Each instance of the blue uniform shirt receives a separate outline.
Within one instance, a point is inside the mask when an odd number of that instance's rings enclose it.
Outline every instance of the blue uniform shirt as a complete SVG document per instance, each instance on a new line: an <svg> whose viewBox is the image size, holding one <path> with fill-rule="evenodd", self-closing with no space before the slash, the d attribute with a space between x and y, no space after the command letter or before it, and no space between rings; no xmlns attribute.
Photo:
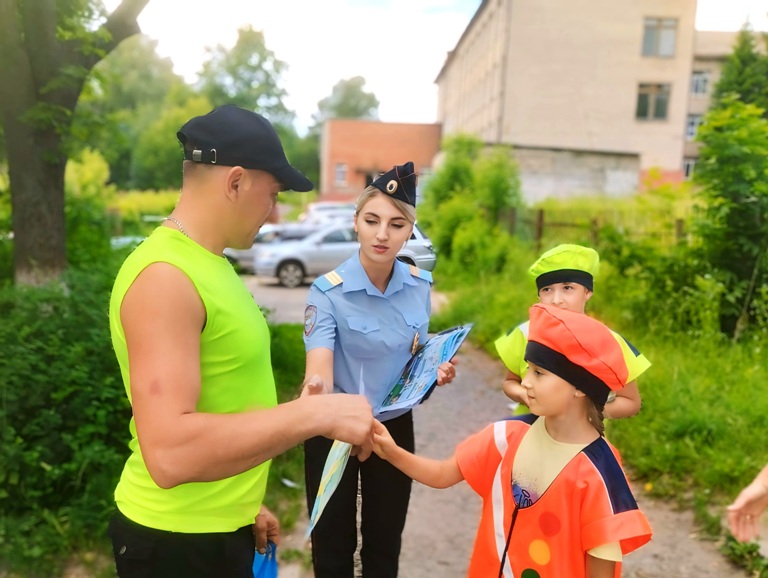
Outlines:
<svg viewBox="0 0 768 578"><path fill-rule="evenodd" d="M415 337L420 345L427 340L430 309L431 273L395 260L393 274L383 294L371 283L359 259L359 254L355 254L334 271L316 280L311 287L307 300L304 337L306 351L320 347L328 348L334 352L334 392L360 393L361 367L366 397L374 408L380 404L394 385L412 354ZM383 413L384 419L391 419L408 412L404 409Z"/></svg>

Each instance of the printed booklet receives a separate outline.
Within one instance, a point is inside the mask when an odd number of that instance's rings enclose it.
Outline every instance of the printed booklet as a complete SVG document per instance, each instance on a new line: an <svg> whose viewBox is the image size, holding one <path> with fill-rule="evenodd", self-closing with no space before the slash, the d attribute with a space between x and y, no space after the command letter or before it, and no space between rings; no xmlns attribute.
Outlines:
<svg viewBox="0 0 768 578"><path fill-rule="evenodd" d="M405 367L400 377L390 392L374 412L378 414L393 410L412 407L420 403L436 384L438 365L450 360L456 353L472 327L471 323L448 329L434 335L417 350Z"/></svg>

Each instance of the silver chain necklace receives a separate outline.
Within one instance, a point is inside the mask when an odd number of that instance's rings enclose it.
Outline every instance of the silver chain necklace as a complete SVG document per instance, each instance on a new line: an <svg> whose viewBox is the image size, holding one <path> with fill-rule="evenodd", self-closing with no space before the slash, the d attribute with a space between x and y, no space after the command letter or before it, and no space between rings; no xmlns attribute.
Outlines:
<svg viewBox="0 0 768 578"><path fill-rule="evenodd" d="M174 217L172 216L168 216L163 219L163 221L170 221L174 223L182 234L188 238L189 238L189 236L185 231L180 221Z"/></svg>

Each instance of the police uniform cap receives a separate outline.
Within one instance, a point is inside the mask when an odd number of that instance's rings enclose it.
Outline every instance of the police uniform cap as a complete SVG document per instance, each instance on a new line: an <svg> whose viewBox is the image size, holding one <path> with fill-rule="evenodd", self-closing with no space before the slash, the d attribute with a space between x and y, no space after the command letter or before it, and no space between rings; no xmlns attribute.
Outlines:
<svg viewBox="0 0 768 578"><path fill-rule="evenodd" d="M529 273L534 277L539 290L551 284L573 282L581 284L589 290L593 291L594 281L599 269L599 255L594 249L580 245L570 244L561 244L546 252L529 268Z"/></svg>
<svg viewBox="0 0 768 578"><path fill-rule="evenodd" d="M261 170L272 174L281 185L281 190L308 191L313 189L313 183L289 164L277 133L269 121L258 113L233 105L223 105L204 115L192 118L177 131L177 137L183 146L185 159L197 163Z"/></svg>
<svg viewBox="0 0 768 578"><path fill-rule="evenodd" d="M613 332L605 325L589 316L549 305L536 304L530 308L530 323L525 360L557 375L584 393L598 405L605 405L609 392L621 389L629 380L629 372L622 349Z"/></svg>
<svg viewBox="0 0 768 578"><path fill-rule="evenodd" d="M416 194L417 176L415 172L414 163L410 161L402 165L396 165L389 171L381 175L370 184L393 198L397 199L413 206L416 204Z"/></svg>

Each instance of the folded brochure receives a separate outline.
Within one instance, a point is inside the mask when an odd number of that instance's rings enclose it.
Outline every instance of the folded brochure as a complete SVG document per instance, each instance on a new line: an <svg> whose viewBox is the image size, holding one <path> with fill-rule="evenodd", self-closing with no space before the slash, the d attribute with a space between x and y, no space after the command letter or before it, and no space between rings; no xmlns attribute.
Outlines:
<svg viewBox="0 0 768 578"><path fill-rule="evenodd" d="M471 323L444 330L434 335L425 342L414 354L406 365L400 377L388 394L374 412L378 414L388 411L412 407L420 403L436 384L438 365L450 360L456 353L472 327Z"/></svg>
<svg viewBox="0 0 768 578"><path fill-rule="evenodd" d="M374 412L379 414L391 410L411 407L420 403L436 384L438 366L454 357L473 325L467 324L443 331L434 335L418 349L406 365L400 377L384 400ZM307 540L340 480L348 460L352 446L348 443L335 440L325 462L317 495L314 503L306 533ZM360 381L361 393L364 393L363 369L361 366Z"/></svg>

